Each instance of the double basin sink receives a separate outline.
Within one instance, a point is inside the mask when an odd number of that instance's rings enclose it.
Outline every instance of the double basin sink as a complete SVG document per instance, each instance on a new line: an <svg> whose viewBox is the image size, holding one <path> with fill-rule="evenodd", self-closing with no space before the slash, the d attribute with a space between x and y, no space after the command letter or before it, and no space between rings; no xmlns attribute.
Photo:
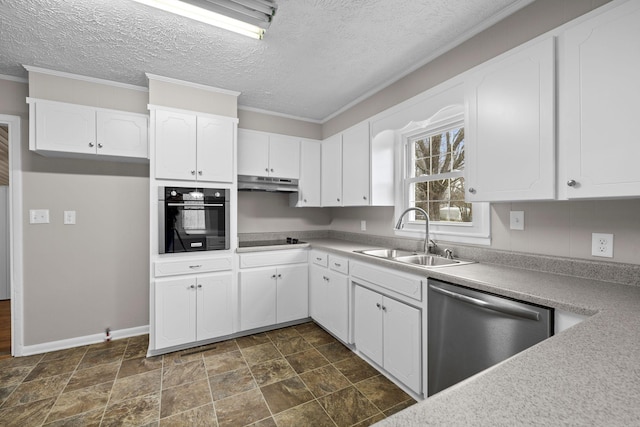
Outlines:
<svg viewBox="0 0 640 427"><path fill-rule="evenodd" d="M459 265L474 263L474 261L447 258L433 254L426 254L396 249L368 249L366 250L358 250L354 252L389 260L412 265L428 268Z"/></svg>

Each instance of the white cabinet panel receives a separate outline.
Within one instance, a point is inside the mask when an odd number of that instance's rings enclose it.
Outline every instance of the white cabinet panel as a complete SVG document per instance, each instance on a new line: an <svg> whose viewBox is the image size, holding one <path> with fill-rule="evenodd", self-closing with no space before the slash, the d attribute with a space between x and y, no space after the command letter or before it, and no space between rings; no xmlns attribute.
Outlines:
<svg viewBox="0 0 640 427"><path fill-rule="evenodd" d="M240 299L240 326L241 330L247 330L276 324L276 294L277 290L276 279L276 269L257 269L259 270L241 271L239 275Z"/></svg>
<svg viewBox="0 0 640 427"><path fill-rule="evenodd" d="M232 182L234 173L233 164L234 152L234 130L233 125L230 121L211 117L199 116L197 119L197 150L196 154L197 172L197 179L212 182Z"/></svg>
<svg viewBox="0 0 640 427"><path fill-rule="evenodd" d="M265 133L247 131L239 128L238 133L238 175L259 176L269 177L269 135Z"/></svg>
<svg viewBox="0 0 640 427"><path fill-rule="evenodd" d="M234 315L232 294L233 290L231 273L224 274L199 276L197 280L197 327L196 332L197 340L202 340L214 338L231 334L233 331L233 319Z"/></svg>
<svg viewBox="0 0 640 427"><path fill-rule="evenodd" d="M299 179L300 175L300 142L299 138L289 137L277 135L271 135L269 138L269 174L271 177Z"/></svg>
<svg viewBox="0 0 640 427"><path fill-rule="evenodd" d="M349 320L348 277L344 275L320 266L313 264L310 268L310 313L312 318L326 329L344 342L349 342Z"/></svg>
<svg viewBox="0 0 640 427"><path fill-rule="evenodd" d="M321 163L321 202L322 206L342 206L342 135L338 134L327 139L322 142Z"/></svg>
<svg viewBox="0 0 640 427"><path fill-rule="evenodd" d="M570 28L561 37L560 110L560 142L563 149L566 172L558 184L569 199L587 198L636 197L640 194L640 170L637 166L640 150L634 126L640 116L640 104L637 99L640 92L640 80L637 75L640 64L640 50L638 42L640 38L640 3L631 0ZM576 182L571 186L566 186L569 181Z"/></svg>
<svg viewBox="0 0 640 427"><path fill-rule="evenodd" d="M370 166L370 145L369 122L363 122L343 132L342 137L342 163L343 185L342 190L343 206L364 206L369 205L370 195L370 179L371 175Z"/></svg>
<svg viewBox="0 0 640 427"><path fill-rule="evenodd" d="M308 297L308 265L298 265L287 267L278 267L277 272L277 288L276 319L277 323L281 323L305 318L309 316Z"/></svg>
<svg viewBox="0 0 640 427"><path fill-rule="evenodd" d="M139 115L135 115L123 112L97 110L97 117L96 131L97 137L97 154L101 155L144 158L148 158L148 122L147 117Z"/></svg>
<svg viewBox="0 0 640 427"><path fill-rule="evenodd" d="M96 150L96 136L95 131L96 121L95 110L87 107L68 104L37 102L35 106L35 129L36 149L64 152L95 154Z"/></svg>
<svg viewBox="0 0 640 427"><path fill-rule="evenodd" d="M163 279L155 281L155 349L170 347L196 341L196 278L181 278L179 279Z"/></svg>
<svg viewBox="0 0 640 427"><path fill-rule="evenodd" d="M301 142L300 165L300 169L299 192L292 197L296 197L294 204L298 207L321 207L321 142L304 140Z"/></svg>
<svg viewBox="0 0 640 427"><path fill-rule="evenodd" d="M467 201L543 200L555 198L555 37L549 37L531 45L508 53L480 67L469 75L465 84L467 103L466 145L467 159L465 167L467 178Z"/></svg>
<svg viewBox="0 0 640 427"><path fill-rule="evenodd" d="M383 335L384 361L384 368L395 377L411 389L420 393L422 380L421 373L421 318L419 310L389 298L384 298L383 303L384 331Z"/></svg>
<svg viewBox="0 0 640 427"><path fill-rule="evenodd" d="M197 137L196 116L191 114L159 110L155 111L155 164L156 178L184 180L196 180L196 151Z"/></svg>
<svg viewBox="0 0 640 427"><path fill-rule="evenodd" d="M360 286L356 286L354 297L354 341L358 349L376 363L381 366L383 365L383 343L381 338L383 335L383 320L381 315L382 303L382 295Z"/></svg>

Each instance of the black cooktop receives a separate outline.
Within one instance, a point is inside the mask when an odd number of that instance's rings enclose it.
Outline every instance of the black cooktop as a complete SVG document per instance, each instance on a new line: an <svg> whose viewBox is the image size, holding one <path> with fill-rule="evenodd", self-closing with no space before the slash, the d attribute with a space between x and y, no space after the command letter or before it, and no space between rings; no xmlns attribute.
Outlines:
<svg viewBox="0 0 640 427"><path fill-rule="evenodd" d="M242 248L252 247L269 246L277 246L298 244L302 244L307 243L294 238L288 238L286 239L269 240L251 241L247 241L239 242L239 247Z"/></svg>

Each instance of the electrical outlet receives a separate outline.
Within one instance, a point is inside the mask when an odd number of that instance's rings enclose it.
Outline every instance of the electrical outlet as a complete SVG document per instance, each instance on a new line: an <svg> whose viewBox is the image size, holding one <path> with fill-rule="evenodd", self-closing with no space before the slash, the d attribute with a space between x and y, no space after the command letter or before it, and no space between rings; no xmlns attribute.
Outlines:
<svg viewBox="0 0 640 427"><path fill-rule="evenodd" d="M524 230L524 211L510 211L510 229L513 230Z"/></svg>
<svg viewBox="0 0 640 427"><path fill-rule="evenodd" d="M49 217L49 209L30 209L29 214L30 224L45 224L50 222Z"/></svg>
<svg viewBox="0 0 640 427"><path fill-rule="evenodd" d="M613 258L613 246L614 238L613 234L597 233L592 233L592 256Z"/></svg>
<svg viewBox="0 0 640 427"><path fill-rule="evenodd" d="M366 231L366 220L361 220L361 224L360 225L361 231Z"/></svg>
<svg viewBox="0 0 640 427"><path fill-rule="evenodd" d="M76 224L76 211L64 211L64 220L63 220L65 225L72 225Z"/></svg>

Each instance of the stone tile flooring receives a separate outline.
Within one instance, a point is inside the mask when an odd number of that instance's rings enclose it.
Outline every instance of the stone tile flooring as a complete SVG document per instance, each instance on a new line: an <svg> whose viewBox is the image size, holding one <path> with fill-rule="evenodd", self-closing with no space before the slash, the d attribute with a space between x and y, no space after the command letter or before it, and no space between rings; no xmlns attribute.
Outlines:
<svg viewBox="0 0 640 427"><path fill-rule="evenodd" d="M413 399L324 331L313 322L146 359L148 336L143 336L33 356L0 360L0 426L221 426L367 426L415 403Z"/></svg>

